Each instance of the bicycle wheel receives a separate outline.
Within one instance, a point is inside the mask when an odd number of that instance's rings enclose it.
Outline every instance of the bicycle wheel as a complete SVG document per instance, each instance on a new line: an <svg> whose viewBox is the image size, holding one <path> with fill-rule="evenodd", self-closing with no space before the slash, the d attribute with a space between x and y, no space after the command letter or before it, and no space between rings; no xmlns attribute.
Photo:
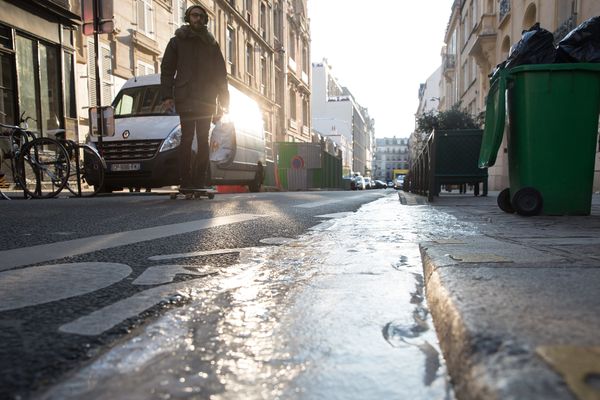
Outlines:
<svg viewBox="0 0 600 400"><path fill-rule="evenodd" d="M45 137L34 139L22 147L17 163L16 177L21 187L27 195L33 198L50 198L56 196L66 185L70 169L68 152L59 142L50 138Z"/></svg>
<svg viewBox="0 0 600 400"><path fill-rule="evenodd" d="M102 186L104 178L104 164L102 158L93 149L86 145L80 145L71 143L72 149L71 153L70 172L66 188L76 196L89 197L96 195Z"/></svg>

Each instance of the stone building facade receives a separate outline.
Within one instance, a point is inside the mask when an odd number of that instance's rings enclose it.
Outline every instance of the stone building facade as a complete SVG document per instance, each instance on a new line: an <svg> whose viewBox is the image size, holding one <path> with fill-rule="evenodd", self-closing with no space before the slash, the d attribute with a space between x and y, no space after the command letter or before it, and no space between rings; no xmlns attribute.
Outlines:
<svg viewBox="0 0 600 400"><path fill-rule="evenodd" d="M409 138L400 138L392 137L390 138L377 138L375 141L375 148L373 165L373 178L388 181L393 179L393 170L400 169L404 170L409 168Z"/></svg>
<svg viewBox="0 0 600 400"><path fill-rule="evenodd" d="M489 75L496 65L507 59L510 48L520 40L522 31L530 28L534 23L539 22L541 27L553 33L557 42L573 28L585 20L594 16L600 15L600 1L596 0L455 0L445 37L445 46L442 52L442 73L439 108L444 111L459 101L464 109L475 115L485 110L485 102L489 87ZM489 169L489 184L491 190L500 190L509 186L506 146L506 139L503 140L495 166ZM597 149L596 159L595 190L600 190L600 157Z"/></svg>
<svg viewBox="0 0 600 400"><path fill-rule="evenodd" d="M312 64L312 74L313 80L311 105L312 109L313 126L316 133L322 136L331 138L342 151L342 169L345 176L355 172L367 176L371 175L373 153L374 121L368 114L368 109L360 105L347 87L341 85L332 72L332 68L328 63L326 59L321 62Z"/></svg>

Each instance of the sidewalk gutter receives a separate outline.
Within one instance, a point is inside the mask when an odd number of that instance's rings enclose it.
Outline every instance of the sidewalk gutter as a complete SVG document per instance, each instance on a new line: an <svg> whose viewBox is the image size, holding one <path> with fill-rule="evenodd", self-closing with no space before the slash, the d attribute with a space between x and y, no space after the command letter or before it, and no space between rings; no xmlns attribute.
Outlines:
<svg viewBox="0 0 600 400"><path fill-rule="evenodd" d="M488 197L475 197L471 195L442 195L429 205L433 211L453 214L460 223L468 224L478 234L468 235L450 231L448 237L420 243L429 307L458 399L569 399L600 400L600 196L594 194L591 216L541 216L528 218L502 212L496 205L496 193L490 193ZM403 204L419 204L418 196L407 193L399 194Z"/></svg>

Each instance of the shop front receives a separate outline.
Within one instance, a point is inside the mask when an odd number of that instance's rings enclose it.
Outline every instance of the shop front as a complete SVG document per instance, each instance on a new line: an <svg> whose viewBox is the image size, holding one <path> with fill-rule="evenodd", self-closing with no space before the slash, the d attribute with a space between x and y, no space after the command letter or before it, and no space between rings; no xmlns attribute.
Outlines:
<svg viewBox="0 0 600 400"><path fill-rule="evenodd" d="M65 128L69 138L76 139L78 130L75 78L75 31L81 21L80 1L68 0L34 0L22 1L0 0L0 122L8 124L18 124L21 116L28 117L29 128L46 136L52 129Z"/></svg>

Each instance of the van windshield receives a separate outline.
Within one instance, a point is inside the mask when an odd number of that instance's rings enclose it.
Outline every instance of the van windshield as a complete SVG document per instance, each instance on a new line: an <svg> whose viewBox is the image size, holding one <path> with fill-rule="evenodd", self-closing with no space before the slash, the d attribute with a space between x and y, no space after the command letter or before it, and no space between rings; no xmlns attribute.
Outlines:
<svg viewBox="0 0 600 400"><path fill-rule="evenodd" d="M137 116L166 115L175 115L174 110L164 110L160 98L160 85L154 85L152 86L145 86L122 89L113 103L115 111L115 118L119 118Z"/></svg>

